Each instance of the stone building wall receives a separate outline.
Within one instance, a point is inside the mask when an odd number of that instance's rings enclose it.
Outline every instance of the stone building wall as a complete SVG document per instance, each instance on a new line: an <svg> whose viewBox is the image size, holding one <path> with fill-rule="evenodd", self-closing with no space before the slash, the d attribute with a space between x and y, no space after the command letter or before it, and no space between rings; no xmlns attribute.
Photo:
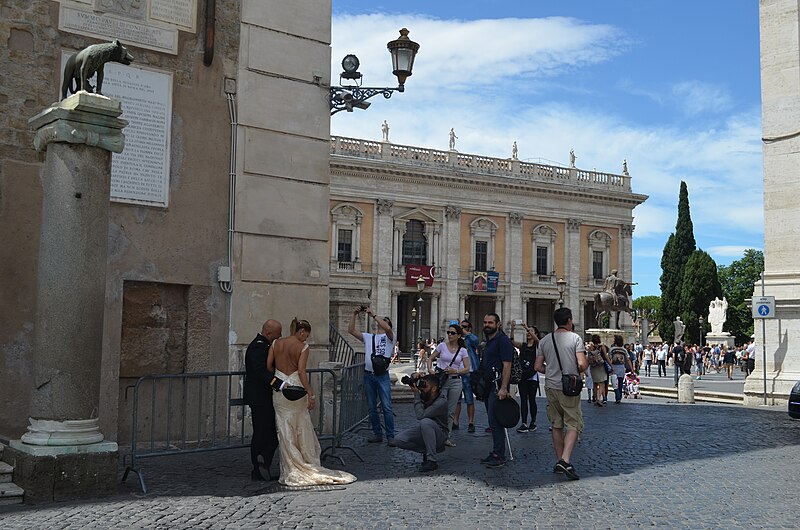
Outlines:
<svg viewBox="0 0 800 530"><path fill-rule="evenodd" d="M224 87L225 78L236 78L239 53L241 1L217 0L216 7L215 57L210 67L203 65L204 23L203 2L198 3L197 31L180 32L177 55L154 52L124 42L136 59L132 66L144 66L173 73L170 183L168 208L111 203L109 229L109 252L101 392L101 430L109 439L117 439L118 425L129 420L125 410L123 382L154 369L228 369L227 344L229 321L229 297L217 286L216 271L226 258L230 121ZM32 369L33 322L41 201L39 173L42 158L33 150L33 133L26 120L60 98L61 51L72 51L102 41L58 30L59 2L44 0L7 0L0 10L0 160L0 275L4 280L0 287L0 431L0 436L19 437L26 425ZM137 329L148 337L150 361L145 362L134 352L122 350L123 339ZM138 304L132 302L135 289L144 284L160 292L182 294ZM146 319L162 319L166 328L186 327L165 341L155 340L157 329L144 332ZM129 329L122 327L125 320L140 323ZM179 366L172 366L175 357L184 359ZM58 348L58 337L52 337L53 347Z"/></svg>

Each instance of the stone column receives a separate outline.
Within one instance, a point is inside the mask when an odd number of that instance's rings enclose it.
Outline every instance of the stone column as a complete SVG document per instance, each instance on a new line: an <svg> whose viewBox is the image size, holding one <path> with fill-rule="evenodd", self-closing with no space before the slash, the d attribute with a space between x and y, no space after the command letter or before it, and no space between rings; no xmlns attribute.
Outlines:
<svg viewBox="0 0 800 530"><path fill-rule="evenodd" d="M581 280L580 271L582 255L582 248L583 242L580 237L581 219L571 219L566 222L567 231L565 245L565 279L568 283L564 298L564 306L569 308L573 311L573 315L579 319L582 312L580 305L580 288ZM582 325L584 329L591 326Z"/></svg>
<svg viewBox="0 0 800 530"><path fill-rule="evenodd" d="M453 205L447 205L445 209L445 238L446 244L442 245L441 260L446 269L444 294L445 298L444 303L446 314L458 315L453 318L463 318L464 305L458 294L459 273L461 264L460 218L461 208Z"/></svg>
<svg viewBox="0 0 800 530"><path fill-rule="evenodd" d="M785 405L795 382L800 379L800 273L797 266L800 244L795 228L800 222L800 207L797 200L800 194L800 137L792 133L797 130L797 119L800 114L800 77L790 74L800 69L800 42L797 37L800 2L796 0L774 0L759 3L761 38L762 120L764 184L764 230L765 288L763 294L760 281L755 284L753 295L775 296L775 318L766 319L764 334L761 321L755 323L756 362L754 371L746 380L744 388L745 405L764 404L764 381L766 377L767 403ZM766 366L764 362L764 346L766 350Z"/></svg>
<svg viewBox="0 0 800 530"><path fill-rule="evenodd" d="M442 336L440 333L439 302L440 293L431 293L430 314L429 324L430 328L431 336L438 337Z"/></svg>
<svg viewBox="0 0 800 530"><path fill-rule="evenodd" d="M47 500L93 496L111 493L115 490L117 443L104 442L98 426L99 400L106 280L111 162L111 152L122 152L124 145L123 129L128 123L118 117L122 112L120 102L101 96L80 92L50 107L28 121L37 131L33 143L37 151L47 150L41 177L43 192L41 232L38 263L34 353L34 375L28 433L9 444L16 453L18 484L26 490L26 500ZM71 474L63 472L70 466L78 466ZM43 460L54 459L56 464L43 465Z"/></svg>
<svg viewBox="0 0 800 530"><path fill-rule="evenodd" d="M509 216L508 234L506 242L507 253L506 268L508 275L508 293L505 306L510 314L506 315L506 319L524 319L526 318L522 311L521 283L522 281L522 224L523 216L521 213L511 212Z"/></svg>
<svg viewBox="0 0 800 530"><path fill-rule="evenodd" d="M633 282L632 259L632 238L635 226L631 224L624 224L620 227L619 264L619 275L624 281ZM623 331L633 333L633 325L632 318L627 313L621 312L620 317L620 326Z"/></svg>
<svg viewBox="0 0 800 530"><path fill-rule="evenodd" d="M392 211L394 202L387 199L378 199L376 207L377 218L376 219L377 247L374 252L377 264L377 281L376 290L373 294L373 299L377 313L381 315L390 315L390 283L392 272L392 263L387 258L392 255L393 245L393 224Z"/></svg>

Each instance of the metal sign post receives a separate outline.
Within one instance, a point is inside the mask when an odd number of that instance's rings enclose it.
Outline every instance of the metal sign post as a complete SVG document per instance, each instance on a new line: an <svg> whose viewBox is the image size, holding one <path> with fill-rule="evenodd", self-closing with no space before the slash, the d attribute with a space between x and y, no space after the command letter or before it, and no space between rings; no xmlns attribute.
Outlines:
<svg viewBox="0 0 800 530"><path fill-rule="evenodd" d="M762 344L762 360L763 382L763 394L764 404L767 405L767 391L766 368L766 349L765 320L768 318L775 318L775 298L771 296L765 296L765 283L764 274L762 271L761 276L761 296L753 296L752 301L752 315L754 319L760 319L762 323L762 336L761 340Z"/></svg>

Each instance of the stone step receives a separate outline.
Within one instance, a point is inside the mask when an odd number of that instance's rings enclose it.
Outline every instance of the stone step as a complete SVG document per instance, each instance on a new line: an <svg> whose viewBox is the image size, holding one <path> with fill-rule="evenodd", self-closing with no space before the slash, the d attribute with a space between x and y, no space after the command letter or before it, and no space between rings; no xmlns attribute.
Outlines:
<svg viewBox="0 0 800 530"><path fill-rule="evenodd" d="M12 483L0 483L0 505L21 504L23 501L24 490L18 486Z"/></svg>
<svg viewBox="0 0 800 530"><path fill-rule="evenodd" d="M719 392L701 391L694 390L694 401L730 404L743 404L744 400L743 395ZM640 386L640 391L642 395L648 395L656 397L664 397L677 399L677 389L673 387Z"/></svg>
<svg viewBox="0 0 800 530"><path fill-rule="evenodd" d="M0 461L0 484L12 482L13 474L13 467L7 463Z"/></svg>

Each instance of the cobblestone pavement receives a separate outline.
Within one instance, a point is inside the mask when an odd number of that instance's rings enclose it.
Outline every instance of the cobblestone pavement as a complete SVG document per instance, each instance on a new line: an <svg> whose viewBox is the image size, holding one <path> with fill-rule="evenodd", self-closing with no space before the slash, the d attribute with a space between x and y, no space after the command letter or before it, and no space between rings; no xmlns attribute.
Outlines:
<svg viewBox="0 0 800 530"><path fill-rule="evenodd" d="M478 433L454 432L455 447L441 455L439 470L426 476L415 472L420 456L381 444L365 444L363 431L345 439L365 458L363 464L345 450L339 452L346 460L345 468L360 478L351 486L303 491L282 491L273 483L251 483L247 449L143 460L149 493L140 494L135 476L131 476L114 497L105 500L3 508L0 512L1 529L64 528L395 528L440 526L444 528L507 527L524 528L798 528L800 514L796 495L800 464L797 456L800 443L800 421L791 421L783 408L750 409L739 406L697 404L682 405L651 397L596 408L583 401L586 429L572 458L582 480L570 481L551 472L554 463L543 400L539 398L538 431L529 434L509 433L515 459L504 467L488 470L477 462L490 451L491 437L483 432L487 418L478 404ZM408 425L412 411L409 404L395 407L399 426ZM331 467L341 467L337 462L326 460Z"/></svg>

